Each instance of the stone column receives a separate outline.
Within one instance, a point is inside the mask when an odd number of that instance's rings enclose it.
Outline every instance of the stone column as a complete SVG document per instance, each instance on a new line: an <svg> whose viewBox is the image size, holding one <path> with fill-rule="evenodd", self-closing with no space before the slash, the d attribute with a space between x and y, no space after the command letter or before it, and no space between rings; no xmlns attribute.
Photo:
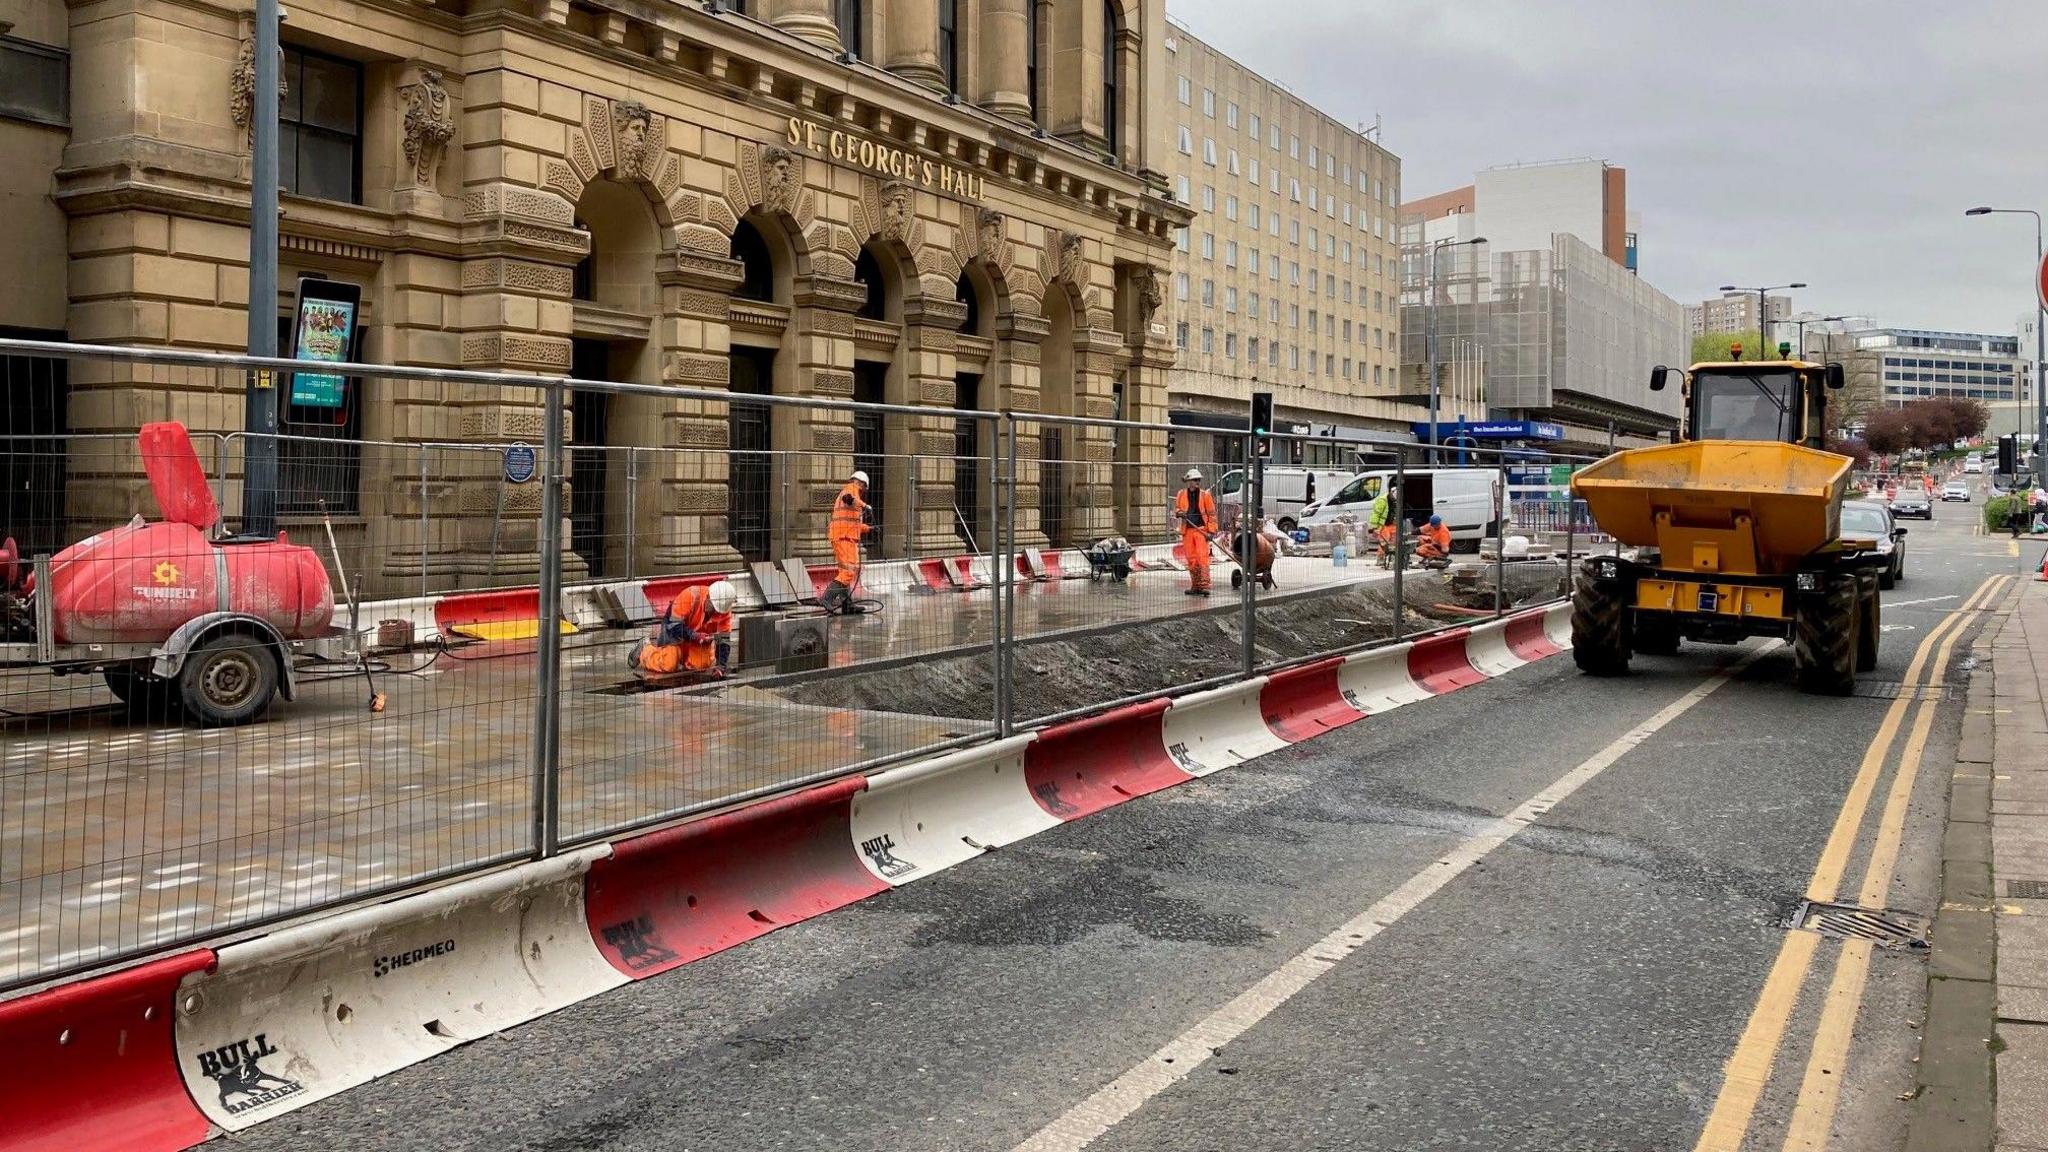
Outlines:
<svg viewBox="0 0 2048 1152"><path fill-rule="evenodd" d="M917 480L908 505L913 554L921 556L959 552L961 543L954 529L953 490L954 474L954 417L900 417L902 450L914 455ZM908 404L944 408L954 407L957 372L955 337L967 311L964 303L926 296L906 301L904 334L901 344Z"/></svg>
<svg viewBox="0 0 2048 1152"><path fill-rule="evenodd" d="M851 471L854 439L852 415L844 410L804 409L782 406L774 413L774 444L794 454L780 458L776 474L777 493L787 493L787 500L778 510L778 553L815 559L830 556L826 531L833 498ZM777 362L775 392L784 395L811 395L834 400L852 400L854 348L852 337L854 314L866 299L865 287L856 282L817 274L795 284L793 339Z"/></svg>
<svg viewBox="0 0 2048 1152"><path fill-rule="evenodd" d="M1134 541L1161 541L1169 539L1168 510L1173 480L1169 475L1167 433L1153 430L1125 430L1121 433L1119 457L1119 480L1123 487L1118 499L1121 532ZM1176 357L1170 342L1153 338L1137 348L1129 358L1125 372L1125 418L1137 422L1166 424L1168 417L1168 379Z"/></svg>
<svg viewBox="0 0 2048 1152"><path fill-rule="evenodd" d="M633 576L698 571L732 571L744 565L729 539L729 406L723 402L678 398L664 405L655 434L656 450L636 453L634 534L648 545L635 549ZM664 349L662 383L697 389L723 389L729 384L730 299L744 275L740 262L708 251L681 249L662 255L657 275L662 288L661 344Z"/></svg>
<svg viewBox="0 0 2048 1152"><path fill-rule="evenodd" d="M1028 122L1032 114L1028 90L1028 56L1033 30L1030 26L1030 6L1027 0L985 0L981 12L979 71L982 81L979 102L993 113Z"/></svg>
<svg viewBox="0 0 2048 1152"><path fill-rule="evenodd" d="M944 75L938 59L938 35L937 6L934 0L889 0L886 16L886 67L906 79L936 89L944 87Z"/></svg>
<svg viewBox="0 0 2048 1152"><path fill-rule="evenodd" d="M1041 411L1040 350L1051 325L1041 316L1010 312L996 318L994 370L986 382L994 388L990 408L1025 414ZM1012 492L1015 514L1017 547L1047 547L1048 540L1040 524L1040 426L1028 420L1015 423L1017 471ZM998 421L998 433L1005 431L1005 423Z"/></svg>
<svg viewBox="0 0 2048 1152"><path fill-rule="evenodd" d="M771 0L773 5L771 23L778 28L808 40L832 52L839 52L842 46L834 16L832 0Z"/></svg>
<svg viewBox="0 0 2048 1152"><path fill-rule="evenodd" d="M1115 458L1116 430L1099 426L1071 427L1069 460L1076 461L1068 480L1069 510L1066 520L1068 538L1057 545L1081 545L1116 531ZM1091 419L1115 418L1114 367L1123 347L1121 336L1104 328L1089 328L1077 344L1074 363L1076 414Z"/></svg>

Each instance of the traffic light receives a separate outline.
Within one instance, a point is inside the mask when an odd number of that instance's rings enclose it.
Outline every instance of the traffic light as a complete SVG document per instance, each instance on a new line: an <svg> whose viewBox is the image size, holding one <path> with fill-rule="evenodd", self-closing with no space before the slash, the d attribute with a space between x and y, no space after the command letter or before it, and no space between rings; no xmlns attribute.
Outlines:
<svg viewBox="0 0 2048 1152"><path fill-rule="evenodd" d="M2017 472L2017 448L2015 435L2005 435L1998 438L1998 456L1997 473L2010 475Z"/></svg>
<svg viewBox="0 0 2048 1152"><path fill-rule="evenodd" d="M1250 427L1253 434L1256 454L1263 458L1271 458L1271 434L1273 430L1274 405L1272 392L1256 392L1251 393L1251 406Z"/></svg>

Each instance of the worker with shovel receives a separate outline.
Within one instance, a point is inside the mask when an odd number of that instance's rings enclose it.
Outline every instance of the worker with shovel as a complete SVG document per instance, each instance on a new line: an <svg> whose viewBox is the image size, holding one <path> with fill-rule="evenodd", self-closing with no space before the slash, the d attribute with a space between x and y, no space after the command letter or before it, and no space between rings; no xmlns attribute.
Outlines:
<svg viewBox="0 0 2048 1152"><path fill-rule="evenodd" d="M1210 542L1218 529L1217 514L1213 495L1202 486L1202 475L1199 469L1190 468L1184 474L1185 487L1175 495L1175 516L1182 529L1182 546L1191 584L1184 594L1207 598L1210 594Z"/></svg>

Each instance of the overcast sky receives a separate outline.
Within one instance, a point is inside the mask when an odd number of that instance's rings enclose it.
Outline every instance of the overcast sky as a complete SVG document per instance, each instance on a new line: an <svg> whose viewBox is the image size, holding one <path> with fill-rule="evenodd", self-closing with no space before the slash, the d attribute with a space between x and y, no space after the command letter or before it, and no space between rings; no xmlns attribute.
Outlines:
<svg viewBox="0 0 2048 1152"><path fill-rule="evenodd" d="M1480 168L1520 161L1592 156L1627 168L1629 209L1641 214L1641 272L1654 286L1687 304L1713 294L1719 285L1807 282L1794 308L1874 316L1884 325L2008 333L2032 302L2033 220L2023 216L1963 217L1971 205L2048 208L2048 0L1172 0L1167 14L1204 40L1346 122L1384 118L1383 142L1402 159L1408 199L1467 184Z"/></svg>

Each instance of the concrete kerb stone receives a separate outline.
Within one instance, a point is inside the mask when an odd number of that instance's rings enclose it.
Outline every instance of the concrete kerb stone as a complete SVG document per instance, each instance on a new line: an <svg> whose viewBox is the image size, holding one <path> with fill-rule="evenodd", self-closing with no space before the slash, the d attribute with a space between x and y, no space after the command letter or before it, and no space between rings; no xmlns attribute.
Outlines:
<svg viewBox="0 0 2048 1152"><path fill-rule="evenodd" d="M898 886L928 876L985 852L1021 840L1062 823L1033 800L1025 773L1026 750L1036 737L1028 734L949 754L870 777L865 791L852 797L851 834L862 864L887 884Z"/></svg>
<svg viewBox="0 0 2048 1152"><path fill-rule="evenodd" d="M584 909L585 873L611 850L602 845L330 917L222 948L212 970L186 975L177 992L174 1028L177 1066L194 1101L213 1124L234 1132L625 983L627 979L608 965L591 940Z"/></svg>

